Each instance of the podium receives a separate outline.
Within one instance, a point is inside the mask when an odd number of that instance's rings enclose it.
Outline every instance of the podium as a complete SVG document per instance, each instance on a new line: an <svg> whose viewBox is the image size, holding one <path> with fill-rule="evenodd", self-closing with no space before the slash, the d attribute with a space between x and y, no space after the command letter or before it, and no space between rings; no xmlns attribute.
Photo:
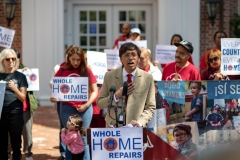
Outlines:
<svg viewBox="0 0 240 160"><path fill-rule="evenodd" d="M143 159L146 160L151 160L155 159L162 160L167 160L178 159L182 160L186 158L186 157L181 154L181 153L177 151L167 143L157 136L151 131L146 128L143 128ZM91 134L91 128L87 129L87 141L89 145L90 150L91 152L91 143L92 139ZM115 128L118 129L120 128ZM127 134L129 133L124 133ZM113 129L112 127L111 129Z"/></svg>

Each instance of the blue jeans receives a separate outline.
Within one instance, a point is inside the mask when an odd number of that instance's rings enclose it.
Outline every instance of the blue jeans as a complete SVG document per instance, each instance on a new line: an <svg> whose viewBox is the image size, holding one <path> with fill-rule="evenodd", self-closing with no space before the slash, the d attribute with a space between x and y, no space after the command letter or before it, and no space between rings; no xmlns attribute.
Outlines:
<svg viewBox="0 0 240 160"><path fill-rule="evenodd" d="M65 104L61 103L60 106L60 117L63 124L66 129L66 124L70 115L74 114L78 114L83 120L83 127L87 129L88 128L89 128L92 118L93 113L92 106L91 104L88 109L84 112L79 112L72 106L68 104ZM84 146L85 152L84 150L84 155L83 160L90 160L90 156L89 145L87 143L87 136L82 136L83 138ZM66 160L71 160L71 155L70 151L69 151L66 146Z"/></svg>
<svg viewBox="0 0 240 160"><path fill-rule="evenodd" d="M66 157L65 156L66 145L62 142L61 137L61 129L65 127L64 126L61 120L60 115L60 102L57 102L57 111L59 119L60 124L59 137L59 149L61 156L62 156Z"/></svg>

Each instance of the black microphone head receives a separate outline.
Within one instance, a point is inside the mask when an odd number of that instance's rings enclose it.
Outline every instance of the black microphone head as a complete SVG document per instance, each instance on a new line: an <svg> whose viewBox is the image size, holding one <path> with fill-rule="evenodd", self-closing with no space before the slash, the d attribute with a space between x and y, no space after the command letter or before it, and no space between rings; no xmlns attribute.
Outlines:
<svg viewBox="0 0 240 160"><path fill-rule="evenodd" d="M110 92L114 92L115 94L116 90L116 86L111 86L109 90Z"/></svg>
<svg viewBox="0 0 240 160"><path fill-rule="evenodd" d="M127 96L128 88L128 82L126 80L123 85L123 89L122 96Z"/></svg>

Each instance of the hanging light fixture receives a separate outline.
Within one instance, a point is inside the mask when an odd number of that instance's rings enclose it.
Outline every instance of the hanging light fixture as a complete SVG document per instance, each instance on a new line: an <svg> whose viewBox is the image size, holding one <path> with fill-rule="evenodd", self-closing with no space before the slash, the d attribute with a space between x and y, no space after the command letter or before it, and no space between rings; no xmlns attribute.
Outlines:
<svg viewBox="0 0 240 160"><path fill-rule="evenodd" d="M16 4L15 0L5 0L4 4L3 2L4 7L5 17L6 18L8 23L8 27L10 26L10 22L14 19L14 15L17 3Z"/></svg>
<svg viewBox="0 0 240 160"><path fill-rule="evenodd" d="M219 4L220 3L219 0L207 0L207 8L209 19L211 19L212 25L213 27L214 25L214 21L217 15Z"/></svg>

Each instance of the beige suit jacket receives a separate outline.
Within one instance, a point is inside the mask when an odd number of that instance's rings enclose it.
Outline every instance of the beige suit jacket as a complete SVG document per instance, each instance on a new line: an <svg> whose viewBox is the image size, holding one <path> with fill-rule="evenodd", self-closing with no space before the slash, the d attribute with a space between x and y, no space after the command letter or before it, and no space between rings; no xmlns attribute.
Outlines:
<svg viewBox="0 0 240 160"><path fill-rule="evenodd" d="M155 97L155 91L153 78L151 74L145 72L138 68L137 67L133 83L135 86L133 93L128 96L128 101L126 107L126 124L130 124L131 120L136 120L142 124L144 128L148 122L152 117L155 111L156 106ZM110 93L109 90L111 86L116 86L117 90L123 85L122 67L115 70L106 73L105 75L103 84L97 102L98 107L101 109L107 108L108 106L108 102L110 97ZM114 125L116 124L114 108L109 108L105 120L107 124ZM116 103L113 99L112 105L117 106L122 106L122 99L118 99L120 100ZM118 108L118 114L122 113L121 112L121 108Z"/></svg>

